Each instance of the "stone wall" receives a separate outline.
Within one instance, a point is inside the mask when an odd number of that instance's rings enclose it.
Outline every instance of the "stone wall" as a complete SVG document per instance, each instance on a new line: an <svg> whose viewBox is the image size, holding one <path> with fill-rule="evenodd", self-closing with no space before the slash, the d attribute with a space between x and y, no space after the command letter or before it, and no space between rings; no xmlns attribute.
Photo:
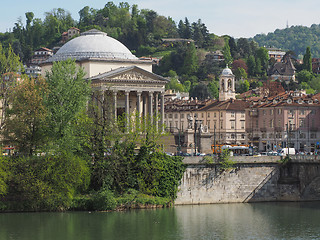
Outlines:
<svg viewBox="0 0 320 240"><path fill-rule="evenodd" d="M320 163L316 162L297 162L284 165L270 158L270 162L260 159L260 161L252 162L237 162L232 170L222 171L220 164L187 163L187 168L181 181L175 204L200 204L219 203L242 202L278 201L320 200Z"/></svg>

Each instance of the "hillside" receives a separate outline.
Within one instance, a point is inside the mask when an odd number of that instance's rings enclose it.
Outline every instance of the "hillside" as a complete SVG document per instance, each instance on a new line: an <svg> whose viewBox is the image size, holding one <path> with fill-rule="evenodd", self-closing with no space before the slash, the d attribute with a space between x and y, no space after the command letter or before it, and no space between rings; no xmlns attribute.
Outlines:
<svg viewBox="0 0 320 240"><path fill-rule="evenodd" d="M320 58L320 24L314 24L310 27L300 26L291 26L290 28L280 29L275 30L273 33L263 34L258 34L252 39L257 42L260 46L273 47L280 48L284 50L290 50L294 51L297 57L301 57L305 52L308 45L311 49L312 57Z"/></svg>

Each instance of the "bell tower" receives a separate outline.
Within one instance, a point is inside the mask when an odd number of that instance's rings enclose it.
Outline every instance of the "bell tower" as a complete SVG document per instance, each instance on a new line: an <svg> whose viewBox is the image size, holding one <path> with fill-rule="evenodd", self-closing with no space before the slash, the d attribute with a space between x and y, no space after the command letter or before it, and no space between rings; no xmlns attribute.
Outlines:
<svg viewBox="0 0 320 240"><path fill-rule="evenodd" d="M227 66L222 72L220 76L219 83L219 101L223 101L233 98L231 99L235 99L235 76L232 72L230 68Z"/></svg>

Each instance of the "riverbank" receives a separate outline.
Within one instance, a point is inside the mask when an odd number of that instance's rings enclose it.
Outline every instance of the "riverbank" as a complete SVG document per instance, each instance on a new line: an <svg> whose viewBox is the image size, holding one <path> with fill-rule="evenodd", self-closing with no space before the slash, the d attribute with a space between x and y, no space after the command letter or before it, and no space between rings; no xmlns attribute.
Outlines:
<svg viewBox="0 0 320 240"><path fill-rule="evenodd" d="M319 189L320 183L320 161L318 156L311 156L305 157L295 156L286 164L281 163L281 157L275 156L270 157L235 157L231 158L234 162L233 168L226 171L221 169L221 165L217 163L212 163L208 164L203 158L196 157L183 159L187 167L181 182L175 203L176 205L193 204L228 203L280 201L297 201L320 200L320 193Z"/></svg>

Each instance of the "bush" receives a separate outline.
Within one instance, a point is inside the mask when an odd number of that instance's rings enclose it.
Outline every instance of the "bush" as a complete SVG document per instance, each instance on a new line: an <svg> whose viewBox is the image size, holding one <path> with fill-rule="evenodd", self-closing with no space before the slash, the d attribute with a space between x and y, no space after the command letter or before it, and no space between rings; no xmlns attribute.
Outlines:
<svg viewBox="0 0 320 240"><path fill-rule="evenodd" d="M109 210L113 210L116 208L117 204L116 200L115 200L113 192L108 189L102 189L93 196L92 200L92 204L93 210L104 211Z"/></svg>
<svg viewBox="0 0 320 240"><path fill-rule="evenodd" d="M24 210L33 211L48 210L61 211L69 209L72 205L73 198L78 191L84 190L87 188L89 179L89 170L85 161L80 158L73 155L65 154L61 154L57 156L38 157L36 156L28 157L20 157L8 158L8 163L10 170L10 174L7 181L9 186L8 193L4 196L3 200L7 203L10 210Z"/></svg>

